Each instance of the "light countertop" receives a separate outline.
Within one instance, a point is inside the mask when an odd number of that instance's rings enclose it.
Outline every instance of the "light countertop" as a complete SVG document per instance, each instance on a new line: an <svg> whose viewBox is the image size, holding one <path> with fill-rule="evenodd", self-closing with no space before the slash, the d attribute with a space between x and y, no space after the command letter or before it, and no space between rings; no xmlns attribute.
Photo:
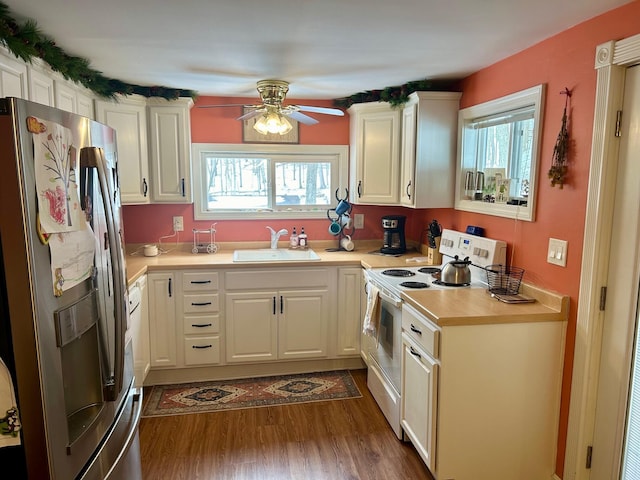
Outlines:
<svg viewBox="0 0 640 480"><path fill-rule="evenodd" d="M492 297L486 289L474 288L435 290L419 290L401 293L402 298L419 312L435 323L442 326L510 323L533 322L564 321L568 319L569 297L540 289L523 283L520 292L536 299L535 303L507 304Z"/></svg>
<svg viewBox="0 0 640 480"><path fill-rule="evenodd" d="M291 267L330 265L361 266L365 268L400 267L427 265L425 261L414 261L410 260L426 260L425 256L416 251L410 252L400 257L377 255L369 253L381 247L380 242L368 242L356 244L356 248L353 252L342 251L332 252L325 249L335 247L335 242L320 242L311 244L311 248L318 254L320 260L305 261L259 262L233 262L233 251L242 248L269 248L262 244L220 244L217 252L213 254L191 254L191 244L181 244L161 247L168 252L154 257L145 257L139 245L127 245L127 254L126 258L127 278L129 284L148 271L190 268L188 269L235 268Z"/></svg>
<svg viewBox="0 0 640 480"><path fill-rule="evenodd" d="M191 244L182 244L165 247L167 252L154 257L145 257L139 245L128 245L126 261L127 277L129 285L146 272L179 269L250 268L330 266L354 266L368 268L396 268L428 265L426 257L415 250L399 257L377 255L370 253L380 248L380 242L363 242L353 251L325 251L336 242L318 242L310 245L321 259L313 261L252 262L233 262L233 251L240 248L268 248L262 244L219 244L219 250L213 254L191 254ZM439 326L528 322L567 321L570 297L541 289L523 282L520 292L536 299L535 303L517 304L503 303L492 297L485 289L477 288L408 291L401 294L406 302Z"/></svg>

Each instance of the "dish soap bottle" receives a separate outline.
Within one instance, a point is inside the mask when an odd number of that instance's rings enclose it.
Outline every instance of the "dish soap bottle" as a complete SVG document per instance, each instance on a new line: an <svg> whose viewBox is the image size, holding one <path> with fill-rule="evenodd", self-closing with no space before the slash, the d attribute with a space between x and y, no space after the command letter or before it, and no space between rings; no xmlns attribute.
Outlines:
<svg viewBox="0 0 640 480"><path fill-rule="evenodd" d="M298 237L298 245L302 248L307 248L308 244L308 240L307 235L304 230L304 227L301 227L301 231L299 236Z"/></svg>
<svg viewBox="0 0 640 480"><path fill-rule="evenodd" d="M290 248L297 248L299 245L299 237L297 234L295 226L294 228L293 226L292 233L289 240L290 244Z"/></svg>

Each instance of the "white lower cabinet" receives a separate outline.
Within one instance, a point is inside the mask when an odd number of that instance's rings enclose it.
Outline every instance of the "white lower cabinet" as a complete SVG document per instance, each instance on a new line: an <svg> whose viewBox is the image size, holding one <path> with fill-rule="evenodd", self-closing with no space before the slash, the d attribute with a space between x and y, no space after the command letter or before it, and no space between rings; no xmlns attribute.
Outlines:
<svg viewBox="0 0 640 480"><path fill-rule="evenodd" d="M135 379L137 387L141 387L150 369L149 320L147 284L147 276L144 275L135 281L135 287L139 288L140 298L140 302L134 310L130 312L130 327L133 345ZM130 297L130 306L131 304L131 295Z"/></svg>
<svg viewBox="0 0 640 480"><path fill-rule="evenodd" d="M556 321L510 322L487 324L468 323L439 326L405 303L402 310L403 344L402 371L402 427L425 463L437 480L484 480L507 479L529 480L550 479L554 476L566 322Z"/></svg>
<svg viewBox="0 0 640 480"><path fill-rule="evenodd" d="M237 375L240 364L251 364L253 371L279 371L278 362L299 361L294 369L303 364L322 369L324 363L335 369L337 365L359 365L361 318L361 267L304 267L225 268L212 271L198 268L170 271L153 271L148 274L150 361L151 371L148 382L197 381L201 375ZM293 369L289 364L282 367L283 371Z"/></svg>
<svg viewBox="0 0 640 480"><path fill-rule="evenodd" d="M227 362L239 362L315 358L321 358L327 355L327 333L329 314L328 290L310 290L300 289L263 292L226 293L226 304Z"/></svg>
<svg viewBox="0 0 640 480"><path fill-rule="evenodd" d="M421 457L431 471L435 471L435 457L434 453L436 429L437 389L438 366L435 360L410 340L408 336L403 335L403 354L402 363L403 367L402 384L402 392L401 424L405 433L410 439Z"/></svg>
<svg viewBox="0 0 640 480"><path fill-rule="evenodd" d="M363 314L361 303L362 301L362 268L358 267L338 267L338 283L337 300L338 312L337 335L337 355L343 355L356 356L360 354L361 319Z"/></svg>
<svg viewBox="0 0 640 480"><path fill-rule="evenodd" d="M150 340L150 359L152 367L177 367L176 328L176 291L175 273L161 272L163 273L149 273L147 277L148 281L149 314L150 318L149 330Z"/></svg>
<svg viewBox="0 0 640 480"><path fill-rule="evenodd" d="M182 304L183 362L184 367L192 366L215 365L220 363L222 358L220 333L220 308L219 275L217 271L183 271L181 275L181 289L180 296Z"/></svg>
<svg viewBox="0 0 640 480"><path fill-rule="evenodd" d="M230 271L225 274L226 302L226 359L228 363L323 358L328 356L328 337L330 314L329 274L336 271L321 267L317 268L246 270ZM266 289L274 286L278 289Z"/></svg>
<svg viewBox="0 0 640 480"><path fill-rule="evenodd" d="M277 359L277 335L276 296L275 292L260 292L256 291L244 293L226 293L226 359L228 363L268 361Z"/></svg>

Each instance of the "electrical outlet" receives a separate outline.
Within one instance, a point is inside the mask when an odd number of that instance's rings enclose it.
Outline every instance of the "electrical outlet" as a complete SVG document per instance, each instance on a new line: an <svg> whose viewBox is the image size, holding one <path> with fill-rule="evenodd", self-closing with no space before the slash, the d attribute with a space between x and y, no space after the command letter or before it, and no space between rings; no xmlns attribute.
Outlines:
<svg viewBox="0 0 640 480"><path fill-rule="evenodd" d="M364 214L359 213L361 214L355 214L354 217L354 228L357 229L363 229L364 227Z"/></svg>
<svg viewBox="0 0 640 480"><path fill-rule="evenodd" d="M174 232L179 232L184 231L184 229L183 216L174 216L173 219L173 228Z"/></svg>

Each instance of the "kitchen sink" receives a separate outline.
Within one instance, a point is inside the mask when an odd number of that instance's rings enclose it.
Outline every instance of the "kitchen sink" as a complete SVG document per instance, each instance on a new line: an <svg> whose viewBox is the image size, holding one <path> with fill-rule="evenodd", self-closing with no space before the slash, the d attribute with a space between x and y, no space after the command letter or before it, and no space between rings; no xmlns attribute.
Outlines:
<svg viewBox="0 0 640 480"><path fill-rule="evenodd" d="M298 261L319 261L320 259L316 252L311 249L301 250L277 249L244 249L240 250L235 250L233 254L233 262L276 262L289 261L293 262Z"/></svg>

